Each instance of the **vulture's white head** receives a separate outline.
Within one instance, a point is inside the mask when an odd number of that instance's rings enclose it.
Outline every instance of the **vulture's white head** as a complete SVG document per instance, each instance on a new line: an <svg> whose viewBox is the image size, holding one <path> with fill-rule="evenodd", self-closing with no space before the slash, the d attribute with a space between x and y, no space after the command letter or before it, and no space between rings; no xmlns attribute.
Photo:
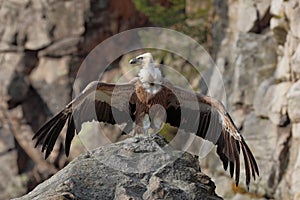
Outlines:
<svg viewBox="0 0 300 200"><path fill-rule="evenodd" d="M151 53L145 53L143 54L142 54L134 58L129 61L130 64L135 64L140 65L144 67L153 66L154 68L154 63L153 58Z"/></svg>
<svg viewBox="0 0 300 200"><path fill-rule="evenodd" d="M161 88L162 76L161 71L157 68L155 66L152 55L151 53L144 53L134 58L129 61L130 64L136 64L140 66L142 66L142 68L139 73L139 78L145 90L150 93L153 94L157 93Z"/></svg>

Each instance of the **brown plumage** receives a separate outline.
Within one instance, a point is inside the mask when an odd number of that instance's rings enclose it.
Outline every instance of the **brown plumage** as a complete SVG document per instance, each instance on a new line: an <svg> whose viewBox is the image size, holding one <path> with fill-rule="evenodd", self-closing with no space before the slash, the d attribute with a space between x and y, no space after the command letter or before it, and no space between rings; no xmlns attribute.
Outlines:
<svg viewBox="0 0 300 200"><path fill-rule="evenodd" d="M242 137L229 114L221 103L215 99L174 86L166 80L162 79L157 83L150 84L160 89L152 93L145 90L143 83L138 77L129 83L123 84L110 84L96 81L89 84L83 92L50 120L34 135L33 139L36 139L36 146L42 144L42 151L45 151L45 159L49 156L60 133L65 124L67 124L67 128L65 144L65 152L68 157L72 138L80 132L81 124L87 121L95 120L112 124L116 124L127 123L127 128L143 127L143 117L149 113L150 108L154 105L158 104L165 108L166 114L166 123L183 130L187 132L193 132L198 136L214 143L217 147L217 152L223 164L225 170L229 167L231 178L235 174L236 186L239 182L240 172L240 152L242 152L244 158L246 177L246 185L249 186L251 175L254 179L259 173L258 167L255 159L251 151Z"/></svg>

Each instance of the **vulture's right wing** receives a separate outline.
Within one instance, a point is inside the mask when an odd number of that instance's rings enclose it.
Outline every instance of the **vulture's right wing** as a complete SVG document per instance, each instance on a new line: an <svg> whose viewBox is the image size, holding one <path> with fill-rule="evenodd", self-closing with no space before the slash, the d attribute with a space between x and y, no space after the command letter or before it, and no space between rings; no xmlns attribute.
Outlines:
<svg viewBox="0 0 300 200"><path fill-rule="evenodd" d="M126 84L111 84L95 81L91 83L82 91L80 95L73 100L62 110L43 125L33 137L36 141L36 147L41 144L43 153L46 149L45 158L49 156L60 133L67 121L67 129L65 143L65 152L68 157L72 139L74 138L75 133L79 133L81 129L81 124L85 122L95 120L101 122L106 122L111 124L122 123L131 123L132 121L134 109L135 109L134 100L132 100L134 89L134 81Z"/></svg>

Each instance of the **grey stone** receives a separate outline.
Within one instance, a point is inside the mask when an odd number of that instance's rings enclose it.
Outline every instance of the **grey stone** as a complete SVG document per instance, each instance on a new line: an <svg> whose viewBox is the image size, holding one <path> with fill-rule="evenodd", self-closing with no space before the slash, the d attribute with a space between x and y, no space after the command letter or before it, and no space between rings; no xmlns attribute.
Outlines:
<svg viewBox="0 0 300 200"><path fill-rule="evenodd" d="M298 42L298 46L295 52L291 58L291 70L293 75L293 79L296 80L300 79L300 45ZM299 11L300 13L300 10Z"/></svg>
<svg viewBox="0 0 300 200"><path fill-rule="evenodd" d="M287 109L287 101L286 96L288 91L292 84L291 82L282 82L282 83L271 85L269 87L266 85L262 85L262 88L259 88L260 93L258 93L254 102L255 108L257 114L265 117L267 116L273 123L277 125L282 126L286 125L289 121L288 122Z"/></svg>
<svg viewBox="0 0 300 200"><path fill-rule="evenodd" d="M280 51L278 58L278 63L274 76L278 81L289 81L293 79L291 68L291 58L294 54L296 50L299 43L299 39L295 38L289 31L286 37L286 41L282 50L282 48L277 49Z"/></svg>
<svg viewBox="0 0 300 200"><path fill-rule="evenodd" d="M0 168L0 176L1 180L6 180L0 182L0 199L9 199L13 196L16 197L25 193L26 191L26 187L25 183L20 180L18 176L18 169L17 162L18 156L14 138L10 128L11 123L9 117L8 119L6 111L2 110L5 106L5 102L0 98L1 113L0 111L0 162L4 164ZM5 95L0 91L0 95L3 96Z"/></svg>
<svg viewBox="0 0 300 200"><path fill-rule="evenodd" d="M297 155L297 157L294 164L291 176L291 192L294 200L295 199L299 199L300 197L300 181L299 177L300 169L300 159L299 144L299 140L297 137L297 144L295 141L293 145L297 146L294 148L295 152L292 152ZM298 148L298 151L295 149ZM299 127L298 130L299 132Z"/></svg>
<svg viewBox="0 0 300 200"><path fill-rule="evenodd" d="M278 17L284 17L284 7L283 2L285 1L281 0L272 0L271 2L270 9L270 13Z"/></svg>
<svg viewBox="0 0 300 200"><path fill-rule="evenodd" d="M90 5L89 1L86 1L77 0L73 1L55 1L55 3L51 5L50 4L52 3L48 3L48 6L51 6L52 9L48 11L47 16L48 20L53 24L55 24L55 28L53 32L53 36L55 41L60 40L64 38L74 37L75 36L77 37L83 34L85 30L85 13L87 9L88 9ZM68 14L65 14L67 10Z"/></svg>
<svg viewBox="0 0 300 200"><path fill-rule="evenodd" d="M268 10L270 6L271 0L262 1L252 0L240 0L239 3L237 21L237 29L242 32L246 33L247 32L252 31L257 29L257 23L261 23L259 21L263 19L263 18L267 13Z"/></svg>
<svg viewBox="0 0 300 200"><path fill-rule="evenodd" d="M239 2L238 12L237 23L237 28L239 31L246 32L250 31L253 27L257 19L257 11L252 0L243 0Z"/></svg>
<svg viewBox="0 0 300 200"><path fill-rule="evenodd" d="M234 75L226 77L233 82L232 103L239 103L243 102L243 104L250 105L252 104L256 89L263 80L273 74L275 68L277 55L274 47L274 42L273 38L268 35L249 34L239 33L237 38L234 51L236 56L232 64L234 68Z"/></svg>
<svg viewBox="0 0 300 200"><path fill-rule="evenodd" d="M6 94L6 89L11 81L12 77L13 79L14 72L20 63L23 55L22 53L11 52L9 53L0 53L0 76L1 90L5 90L4 91L0 91L1 93Z"/></svg>
<svg viewBox="0 0 300 200"><path fill-rule="evenodd" d="M18 16L23 8L25 7L28 1L21 1L17 4L11 1L3 1L1 2L0 13L0 41L3 43L10 44L8 45L15 44L16 42L16 37L19 27ZM22 6L22 2L24 3Z"/></svg>
<svg viewBox="0 0 300 200"><path fill-rule="evenodd" d="M281 181L278 186L276 193L276 198L281 199L285 199L287 196L291 199L298 199L299 197L299 181L298 177L299 169L299 149L300 141L298 136L294 137L294 135L293 134L293 138L289 143L289 150L287 154L285 155L289 155L289 161L285 163L284 167L286 167L285 173L282 180ZM294 125L292 131L294 132L295 130ZM285 186L290 185L290 188Z"/></svg>
<svg viewBox="0 0 300 200"><path fill-rule="evenodd" d="M57 58L44 57L40 58L38 66L34 69L30 75L30 80L35 89L36 89L44 101L46 102L52 113L55 113L62 109L68 102L70 98L70 90L68 78L69 67L70 57L66 56L59 59Z"/></svg>
<svg viewBox="0 0 300 200"><path fill-rule="evenodd" d="M5 101L9 101L9 107L13 107L22 101L26 96L28 89L28 78L19 73L15 73L20 65L21 65L23 56L25 56L21 53L0 53L0 85L1 83L0 93L3 98L2 100Z"/></svg>
<svg viewBox="0 0 300 200"><path fill-rule="evenodd" d="M300 6L298 1L296 0L290 0L292 1L287 1L285 4L285 13L289 21L290 31L294 37L300 38L300 26L299 22L300 14Z"/></svg>
<svg viewBox="0 0 300 200"><path fill-rule="evenodd" d="M47 46L52 42L50 34L53 25L46 19L44 18L42 13L40 12L32 12L30 16L26 16L26 22L24 22L26 27L24 27L25 37L26 37L25 46L26 49L35 50L41 49Z"/></svg>
<svg viewBox="0 0 300 200"><path fill-rule="evenodd" d="M256 117L254 113L249 114L245 121L243 130L243 134L249 146L253 153L256 157L257 161L260 171L260 176L257 182L254 182L252 185L257 194L268 194L273 195L275 192L278 185L283 177L283 173L285 172L287 164L289 158L287 156L289 149L289 144L291 137L291 127L285 127L281 128L270 122L269 120Z"/></svg>
<svg viewBox="0 0 300 200"><path fill-rule="evenodd" d="M79 42L80 42L80 38L78 37L67 37L69 38L65 38L54 43L45 49L40 51L39 52L39 56L45 56L60 57L68 55L75 53L78 49L77 47Z"/></svg>
<svg viewBox="0 0 300 200"><path fill-rule="evenodd" d="M177 151L172 151L164 152L156 142L159 138L139 137L141 138L131 138L121 142L93 150L91 154L85 154L78 157L67 166L49 179L35 188L32 192L22 197L15 199L59 199L63 198L80 199L179 199L222 199L214 193L215 185L205 174L201 173L198 160L190 154Z"/></svg>
<svg viewBox="0 0 300 200"><path fill-rule="evenodd" d="M276 193L276 197L279 199L283 199L287 197L291 199L298 199L300 194L299 191L299 178L298 176L300 167L299 152L300 154L299 147L300 143L299 134L299 123L294 123L292 128L293 136L292 140L289 143L289 150L287 155L289 155L289 161L285 164L286 170L285 174L282 181L278 188ZM286 187L286 184L290 185L290 187Z"/></svg>
<svg viewBox="0 0 300 200"><path fill-rule="evenodd" d="M30 84L28 79L29 78L20 73L15 73L12 78L10 83L7 88L7 91L10 99L8 100L9 108L12 108L16 106L26 99L28 92L30 88Z"/></svg>
<svg viewBox="0 0 300 200"><path fill-rule="evenodd" d="M300 139L300 123L294 123L292 126L293 137L296 139Z"/></svg>
<svg viewBox="0 0 300 200"><path fill-rule="evenodd" d="M289 117L293 123L299 123L300 121L300 85L300 80L297 81L297 82L292 85L287 95L288 105L288 111Z"/></svg>
<svg viewBox="0 0 300 200"><path fill-rule="evenodd" d="M286 81L291 79L290 61L290 58L288 54L288 47L285 47L281 50L283 50L283 55L280 57L279 58L278 64L276 70L274 74L274 77L279 81Z"/></svg>
<svg viewBox="0 0 300 200"><path fill-rule="evenodd" d="M253 103L254 110L256 115L264 118L268 117L268 114L269 110L267 106L269 102L270 99L265 99L266 94L268 90L275 82L276 81L272 78L270 78L265 80L259 85L259 86L255 94L255 97Z"/></svg>
<svg viewBox="0 0 300 200"><path fill-rule="evenodd" d="M274 34L274 36L278 44L283 45L285 43L287 34L288 32L288 25L286 21L283 17L281 18L276 17L272 17L270 21L270 27Z"/></svg>

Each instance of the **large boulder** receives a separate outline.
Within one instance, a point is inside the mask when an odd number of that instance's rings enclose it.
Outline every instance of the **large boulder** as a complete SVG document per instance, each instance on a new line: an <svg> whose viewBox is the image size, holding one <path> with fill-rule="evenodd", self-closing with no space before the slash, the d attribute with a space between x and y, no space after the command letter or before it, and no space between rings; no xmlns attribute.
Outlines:
<svg viewBox="0 0 300 200"><path fill-rule="evenodd" d="M169 151L168 148L163 148L159 145L165 145L163 139L156 137L147 137L143 136L130 138L124 141L98 148L89 153L81 155L60 171L49 179L36 187L33 191L26 195L16 199L20 200L31 199L108 199L200 199L222 199L215 194L215 185L210 178L200 171L199 162L195 157L190 154L175 150Z"/></svg>

